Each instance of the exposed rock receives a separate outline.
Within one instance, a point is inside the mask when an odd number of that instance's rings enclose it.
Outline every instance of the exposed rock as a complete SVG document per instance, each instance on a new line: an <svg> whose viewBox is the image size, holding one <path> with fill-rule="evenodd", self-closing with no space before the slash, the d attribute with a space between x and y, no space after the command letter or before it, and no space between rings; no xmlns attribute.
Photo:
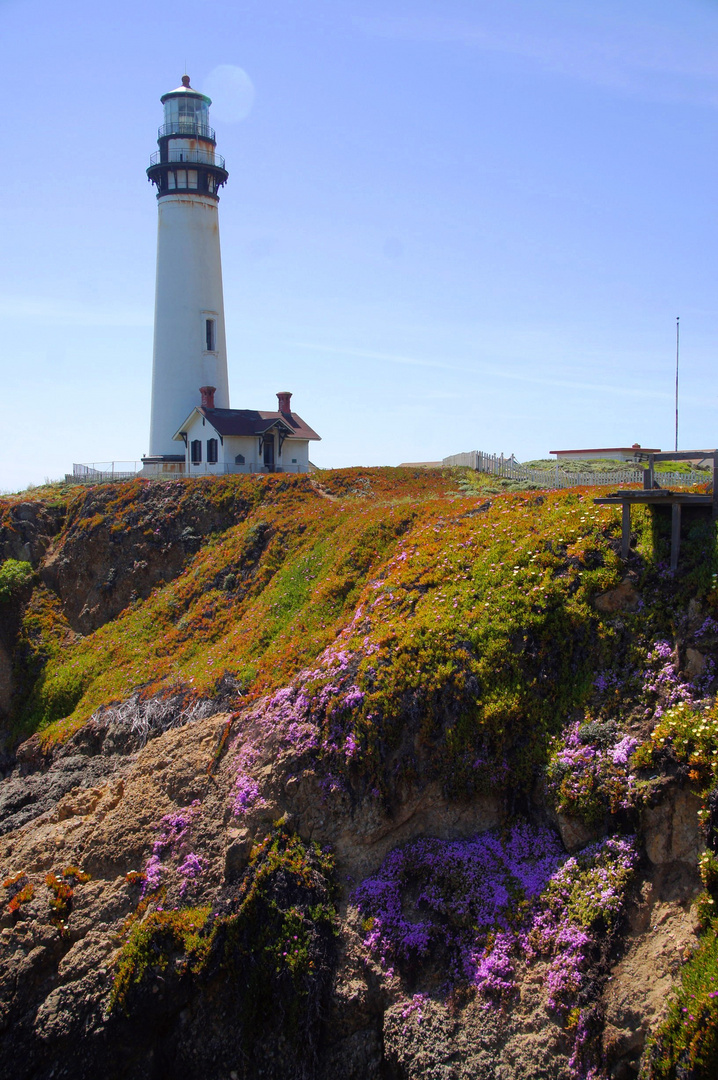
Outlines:
<svg viewBox="0 0 718 1080"><path fill-rule="evenodd" d="M651 863L659 867L679 861L695 869L700 854L706 846L699 830L698 817L701 801L689 791L672 786L665 791L657 805L644 808L642 819L646 853Z"/></svg>
<svg viewBox="0 0 718 1080"><path fill-rule="evenodd" d="M396 1076L406 1080L421 1080L429 1076L457 1080L570 1080L568 1043L555 1015L546 1006L545 971L541 965L536 965L521 985L519 998L506 1010L487 1009L481 1000L472 999L459 1011L431 999L412 1009L410 1002L398 1001L385 1012L383 1029L385 1055Z"/></svg>
<svg viewBox="0 0 718 1080"><path fill-rule="evenodd" d="M67 793L92 786L115 771L122 762L118 759L96 757L89 759L82 755L62 757L46 772L36 772L23 777L18 769L0 785L0 833L6 833L16 829L52 810Z"/></svg>
<svg viewBox="0 0 718 1080"><path fill-rule="evenodd" d="M659 877L645 880L632 915L626 954L613 968L603 994L605 1021L603 1044L610 1075L618 1080L635 1077L648 1032L658 1024L665 1014L669 997L683 962L696 946L698 927L696 918L689 906L698 888L684 888L681 899L675 897L675 891Z"/></svg>
<svg viewBox="0 0 718 1080"><path fill-rule="evenodd" d="M179 1054L189 1080L221 1080L234 1071L242 1078L241 1056L231 1038L230 995L197 997L158 978L149 988L142 1017L129 1022L120 1015L106 1016L122 923L135 909L139 892L124 876L143 867L153 848L162 816L196 804L187 848L202 853L205 871L190 895L194 904L208 900L245 869L253 843L262 836L269 814L289 809L300 832L336 846L341 880L367 875L392 847L427 832L448 837L471 834L501 822L504 811L496 801L482 798L463 805L445 800L436 786L405 793L392 817L374 801L352 813L339 796L321 799L313 773L287 780L281 752L254 769L266 798L266 808L239 825L227 810L239 753L252 732L238 728L232 748L209 775L227 714L219 714L159 735L133 754L59 757L47 772L12 778L0 787L8 807L20 780L44 808L40 816L23 827L20 804L7 817L14 826L0 841L0 875L26 870L36 894L0 935L0 1030L4 1060L14 1059L16 1080L107 1076L109 1080L151 1080L150 1062L159 1056L172 1076ZM559 1017L546 1004L546 967L539 961L521 970L517 995L506 1010L487 1009L480 998L453 1004L434 993L415 1001L397 978L386 981L364 949L354 909L342 906L339 952L317 1080L451 1077L461 1080L568 1080L571 1049ZM693 795L672 787L645 817L647 848L656 868L633 907L627 953L614 967L603 997L607 1020L603 1045L616 1077L638 1059L648 1030L658 1018L682 957L695 940L695 924L687 905L696 887L695 861L700 846ZM92 881L75 886L66 937L49 922L47 871L59 874L70 863L92 873ZM270 1047L264 1076L284 1077L280 1044ZM167 870L167 904L177 903L179 881ZM579 843L577 822L562 821L568 843ZM690 887L674 867L694 866ZM113 769L103 780L96 771L99 764Z"/></svg>
<svg viewBox="0 0 718 1080"><path fill-rule="evenodd" d="M685 670L687 675L692 679L696 679L703 675L706 668L706 658L701 652L696 649L690 647L686 649L686 657Z"/></svg>
<svg viewBox="0 0 718 1080"><path fill-rule="evenodd" d="M450 802L442 795L437 785L429 785L419 790L408 790L394 814L388 815L377 800L365 800L360 806L352 808L347 799L337 792L328 795L321 790L316 776L310 772L300 777L295 796L291 785L287 804L295 816L297 828L300 834L330 845L343 872L358 880L373 872L391 849L423 835L446 839L471 836L497 826L503 820L503 807L496 797L479 797L468 803Z"/></svg>
<svg viewBox="0 0 718 1080"><path fill-rule="evenodd" d="M596 839L599 833L596 829L589 826L579 818L570 816L560 811L556 816L556 823L564 846L568 852L572 853L584 847L591 841Z"/></svg>
<svg viewBox="0 0 718 1080"><path fill-rule="evenodd" d="M631 612L638 610L640 602L640 597L630 580L626 578L619 586L604 593L597 595L594 599L594 604L597 610L603 613L612 614L623 610Z"/></svg>
<svg viewBox="0 0 718 1080"><path fill-rule="evenodd" d="M65 508L61 506L53 506L41 501L13 502L0 531L0 562L10 558L29 562L36 568L49 548L53 539L59 532L65 517Z"/></svg>

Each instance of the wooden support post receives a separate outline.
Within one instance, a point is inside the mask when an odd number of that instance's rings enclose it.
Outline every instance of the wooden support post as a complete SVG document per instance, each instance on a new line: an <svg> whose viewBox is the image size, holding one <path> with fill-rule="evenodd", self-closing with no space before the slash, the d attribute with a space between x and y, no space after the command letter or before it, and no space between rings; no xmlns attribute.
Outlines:
<svg viewBox="0 0 718 1080"><path fill-rule="evenodd" d="M645 490L649 490L653 488L653 479L654 463L653 456L650 454L647 467L644 471L643 478L643 487Z"/></svg>
<svg viewBox="0 0 718 1080"><path fill-rule="evenodd" d="M630 502L625 499L622 504L622 531L621 556L624 560L628 558L630 547L631 523L630 517L631 513Z"/></svg>
<svg viewBox="0 0 718 1080"><path fill-rule="evenodd" d="M670 562L671 570L675 571L677 569L680 547L681 511L681 504L675 501L672 505L671 555Z"/></svg>

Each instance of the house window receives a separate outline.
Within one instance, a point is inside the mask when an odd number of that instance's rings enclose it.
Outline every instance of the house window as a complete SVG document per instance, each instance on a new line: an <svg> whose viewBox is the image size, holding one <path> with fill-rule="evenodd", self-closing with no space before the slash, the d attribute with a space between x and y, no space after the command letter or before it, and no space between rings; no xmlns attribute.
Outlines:
<svg viewBox="0 0 718 1080"><path fill-rule="evenodd" d="M297 463L297 459L291 459L291 463Z"/></svg>
<svg viewBox="0 0 718 1080"><path fill-rule="evenodd" d="M209 318L205 320L206 351L216 351L216 324L214 319Z"/></svg>
<svg viewBox="0 0 718 1080"><path fill-rule="evenodd" d="M195 465L201 463L202 459L202 445L201 440L192 440L191 445L191 463Z"/></svg>
<svg viewBox="0 0 718 1080"><path fill-rule="evenodd" d="M238 464L245 464L245 458L243 454L238 454L235 458L235 463Z"/></svg>
<svg viewBox="0 0 718 1080"><path fill-rule="evenodd" d="M218 460L218 444L217 439L212 438L207 441L207 462L210 464L215 464Z"/></svg>

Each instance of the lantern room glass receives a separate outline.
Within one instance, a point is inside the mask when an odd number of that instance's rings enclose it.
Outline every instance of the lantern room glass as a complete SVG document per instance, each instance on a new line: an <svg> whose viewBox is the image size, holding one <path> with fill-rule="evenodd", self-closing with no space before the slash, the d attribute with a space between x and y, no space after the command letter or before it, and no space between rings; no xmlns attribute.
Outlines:
<svg viewBox="0 0 718 1080"><path fill-rule="evenodd" d="M164 117L167 130L183 134L203 134L209 128L209 111L207 102L201 98L190 95L179 95L168 98L164 103Z"/></svg>

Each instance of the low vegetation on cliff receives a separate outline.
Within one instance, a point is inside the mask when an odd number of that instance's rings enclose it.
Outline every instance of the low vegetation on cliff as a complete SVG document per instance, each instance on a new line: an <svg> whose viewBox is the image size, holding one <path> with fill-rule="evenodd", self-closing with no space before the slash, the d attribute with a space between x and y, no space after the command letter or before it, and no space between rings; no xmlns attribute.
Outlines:
<svg viewBox="0 0 718 1080"><path fill-rule="evenodd" d="M645 823L669 790L698 800L702 858L694 861L696 907L704 932L668 1010L653 1026L641 1066L644 1077L710 1076L716 1063L714 978L718 893L718 716L714 702L718 648L718 588L715 527L701 512L685 513L680 569L667 568L670 521L648 507L634 510L631 554L621 560L619 514L594 502L595 489L491 492L462 470L354 469L303 476L247 476L109 485L6 497L0 508L0 703L8 762L16 746L22 769L50 771L80 755L106 760L81 787L104 782L119 752L127 757L170 730L219 714L226 718L207 762L203 792L227 791L214 834L230 826L250 837L245 847L233 840L224 879L193 835L210 827L205 793L160 816L141 864L125 871L128 898L104 1006L107 1026L128 1024L160 980L178 1009L233 979L244 987L236 1017L246 1060L267 1014L282 1016L266 1038L292 1041L291 1031L305 1031L304 1075L319 1075L323 1020L338 955L339 911L353 912L362 961L384 1001L406 994L406 1022L417 1025L431 1002L474 1000L499 1018L517 1011L531 965L544 971L545 1003L561 1034L555 1076L600 1077L613 1067L603 1002L609 973L623 952L631 907L646 879ZM493 807L493 827L471 833L425 816L420 831L356 864L338 848L339 880L329 853L309 843L309 834L333 840L324 819L342 819L350 830L369 812L395 822L423 791L447 808ZM9 929L34 916L41 888L25 867L8 866L4 900ZM57 870L52 917L58 935L71 936L73 878ZM8 828L18 828L33 817L21 793L8 796ZM636 1070L643 1044L620 1059ZM291 1055L288 1042L276 1059L277 1076ZM286 809L291 816L267 832L267 821Z"/></svg>

